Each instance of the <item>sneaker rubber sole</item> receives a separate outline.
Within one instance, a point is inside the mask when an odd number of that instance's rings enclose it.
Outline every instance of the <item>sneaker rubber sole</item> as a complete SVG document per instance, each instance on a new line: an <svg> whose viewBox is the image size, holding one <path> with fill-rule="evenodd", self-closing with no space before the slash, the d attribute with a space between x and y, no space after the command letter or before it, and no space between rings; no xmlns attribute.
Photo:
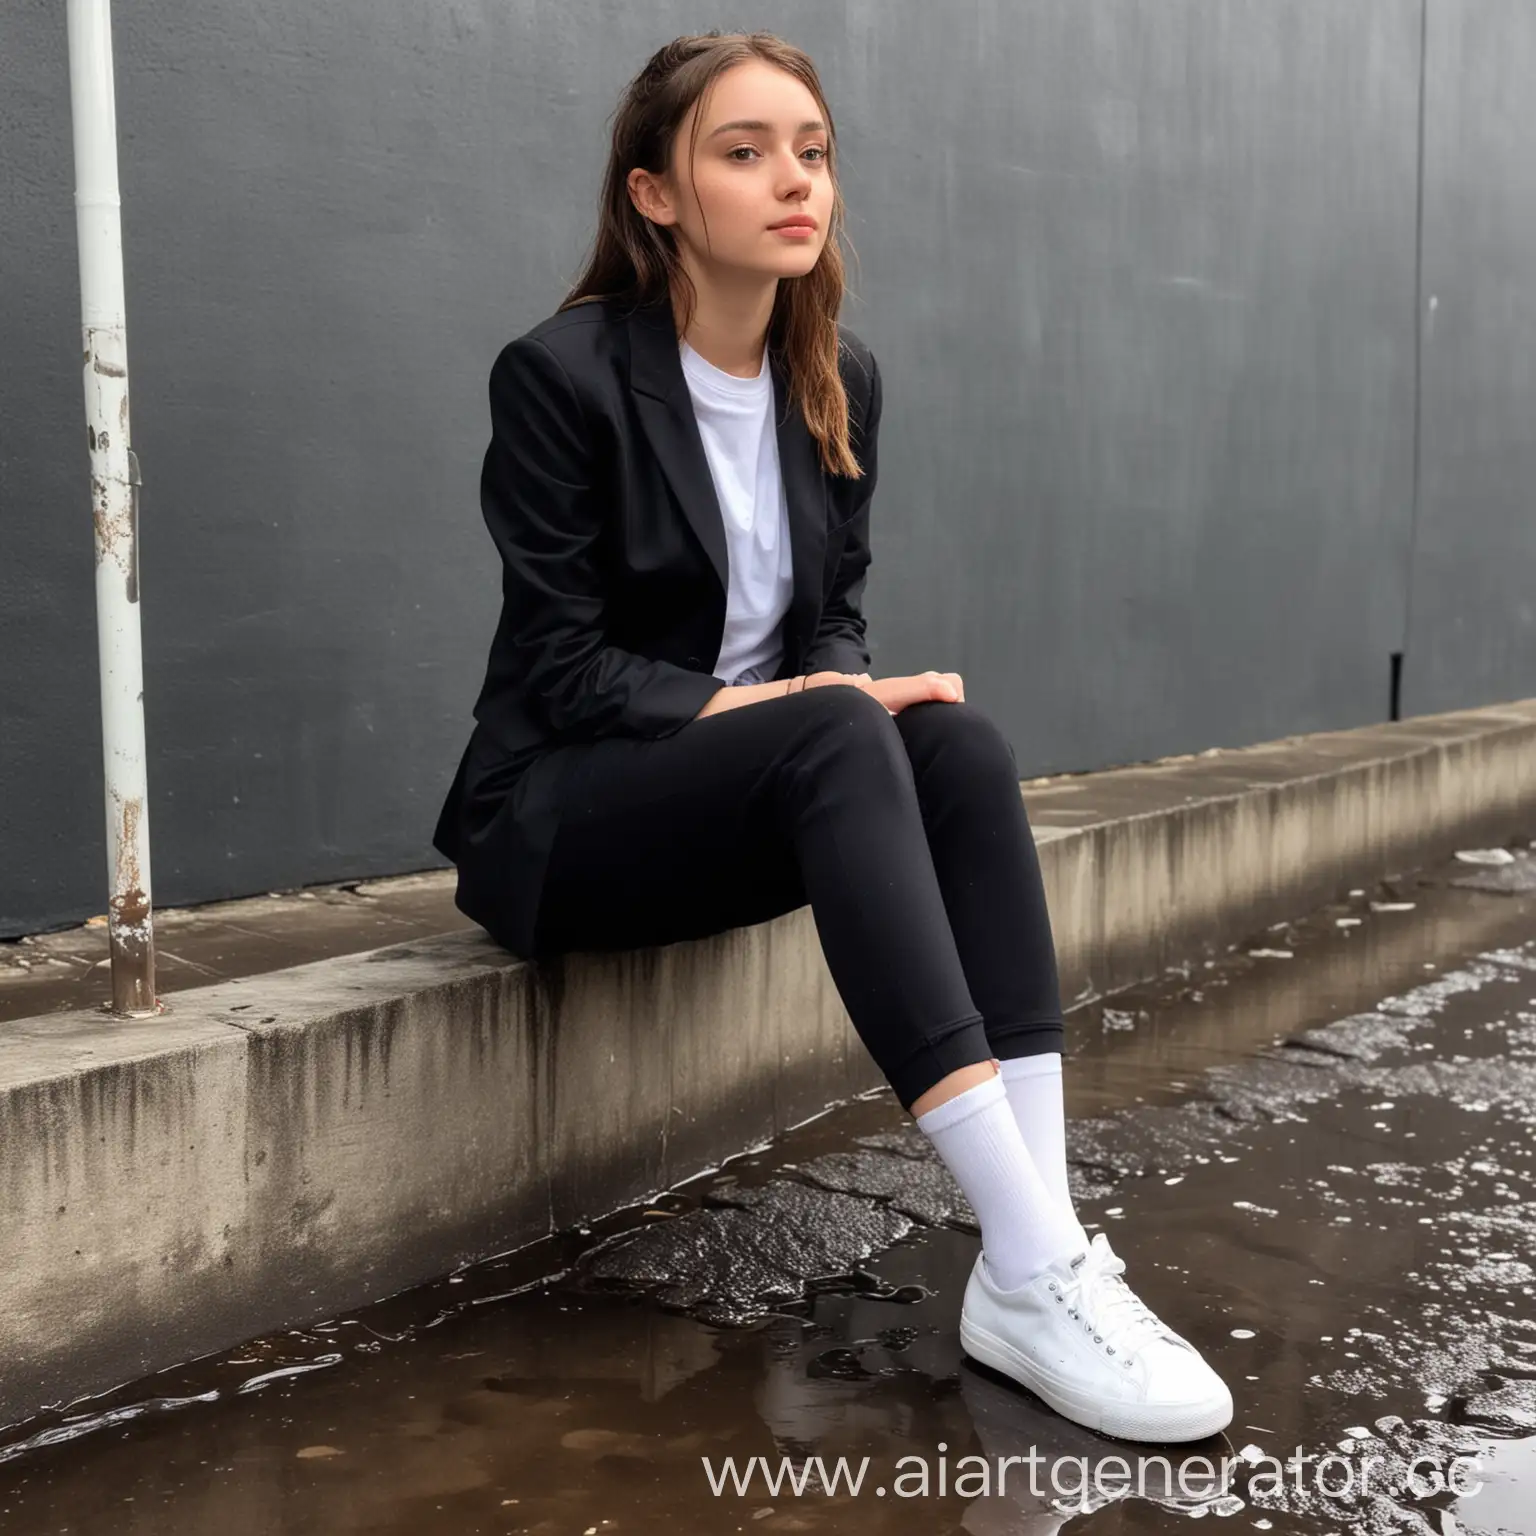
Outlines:
<svg viewBox="0 0 1536 1536"><path fill-rule="evenodd" d="M963 1349L972 1358L1023 1385L1067 1419L1111 1437L1158 1443L1177 1443L1207 1438L1226 1428L1233 1418L1233 1403L1227 1390L1191 1404L1163 1405L1108 1401L1074 1389L1071 1384L1042 1370L1003 1339L961 1317L960 1336Z"/></svg>

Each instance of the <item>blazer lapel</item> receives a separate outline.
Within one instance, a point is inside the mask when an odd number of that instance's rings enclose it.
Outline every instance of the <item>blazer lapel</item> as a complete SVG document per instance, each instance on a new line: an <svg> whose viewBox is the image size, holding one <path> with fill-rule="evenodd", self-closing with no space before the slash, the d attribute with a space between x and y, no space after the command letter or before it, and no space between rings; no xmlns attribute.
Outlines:
<svg viewBox="0 0 1536 1536"><path fill-rule="evenodd" d="M790 405L788 372L776 356L769 356L775 384L777 435L781 474L785 490L792 547L793 598L785 623L785 663L779 675L797 675L801 657L809 646L820 619L822 600L822 575L827 539L827 481L820 464L819 445L811 434L797 405Z"/></svg>
<svg viewBox="0 0 1536 1536"><path fill-rule="evenodd" d="M729 567L723 519L682 366L670 302L665 297L633 308L626 317L630 342L630 380L643 428L685 515L709 557L724 592L729 590ZM790 532L794 591L790 611L786 617L785 658L791 669L797 666L819 618L822 568L826 544L826 483L819 461L819 449L798 408L789 405L788 374L777 357L769 356L774 385L776 436Z"/></svg>
<svg viewBox="0 0 1536 1536"><path fill-rule="evenodd" d="M684 375L669 300L648 302L630 311L627 320L630 343L630 381L644 430L684 513L706 551L724 590L729 590L728 559L722 515Z"/></svg>

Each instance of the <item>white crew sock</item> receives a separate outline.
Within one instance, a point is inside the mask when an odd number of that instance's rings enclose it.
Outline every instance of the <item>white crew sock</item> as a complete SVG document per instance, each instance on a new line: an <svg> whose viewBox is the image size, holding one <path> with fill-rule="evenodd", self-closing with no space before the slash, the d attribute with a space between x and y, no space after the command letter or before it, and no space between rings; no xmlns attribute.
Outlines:
<svg viewBox="0 0 1536 1536"><path fill-rule="evenodd" d="M915 1118L917 1126L926 1134L972 1206L980 1224L985 1262L997 1286L1013 1290L1040 1272L1049 1262L1087 1248L1087 1239L1076 1219L1057 1204L1036 1168L1016 1122L1001 1077L994 1075Z"/></svg>
<svg viewBox="0 0 1536 1536"><path fill-rule="evenodd" d="M1047 1188L1073 1222L1078 1221L1069 1190L1065 1148L1065 1123L1061 1053L1051 1052L1000 1061L1000 1071L1007 1097L1023 1139Z"/></svg>

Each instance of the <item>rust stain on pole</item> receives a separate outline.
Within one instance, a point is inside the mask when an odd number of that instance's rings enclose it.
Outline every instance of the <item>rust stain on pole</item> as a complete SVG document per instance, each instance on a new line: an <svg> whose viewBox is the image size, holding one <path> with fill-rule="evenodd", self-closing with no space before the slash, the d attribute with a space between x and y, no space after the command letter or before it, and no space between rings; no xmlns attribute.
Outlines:
<svg viewBox="0 0 1536 1536"><path fill-rule="evenodd" d="M142 803L136 799L124 803L118 829L116 854L121 890L109 903L108 924L114 1013L143 1013L156 1010L150 901L142 888L138 865L137 842Z"/></svg>
<svg viewBox="0 0 1536 1536"><path fill-rule="evenodd" d="M98 564L107 559L116 559L120 540L127 535L127 512L114 514L111 509L111 501L105 481L101 477L92 475L93 503L93 517L96 535L96 556Z"/></svg>
<svg viewBox="0 0 1536 1536"><path fill-rule="evenodd" d="M130 491L129 514L129 544L126 574L126 597L131 605L139 602L139 525L141 477L137 455L133 450L128 449ZM125 393L122 404L126 414L128 398Z"/></svg>
<svg viewBox="0 0 1536 1536"><path fill-rule="evenodd" d="M141 476L136 453L129 448L128 498L125 506L112 495L107 480L99 475L92 475L93 515L96 538L95 545L97 565L109 559L123 567L127 601L135 605L139 600L139 519ZM93 450L105 452L110 445L108 433L91 428L90 433ZM125 395L122 408L126 414L127 399Z"/></svg>
<svg viewBox="0 0 1536 1536"><path fill-rule="evenodd" d="M98 564L104 560L122 561L121 556L134 552L134 538L132 496L115 508L113 504L116 499L110 493L107 481L99 475L92 475L94 521L97 538L96 551Z"/></svg>

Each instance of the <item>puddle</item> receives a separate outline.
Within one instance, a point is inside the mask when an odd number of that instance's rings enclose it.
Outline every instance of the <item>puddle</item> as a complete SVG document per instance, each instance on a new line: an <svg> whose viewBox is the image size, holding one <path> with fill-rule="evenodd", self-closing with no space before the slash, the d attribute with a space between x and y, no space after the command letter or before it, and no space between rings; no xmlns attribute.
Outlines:
<svg viewBox="0 0 1536 1536"><path fill-rule="evenodd" d="M1536 899L1525 893L1455 889L1459 867L1368 892L1070 1018L1068 1067L1071 1175L1085 1226L1108 1231L1139 1293L1204 1351L1232 1385L1238 1413L1227 1434L1188 1447L1142 1447L1089 1434L961 1356L954 1322L977 1242L966 1203L888 1094L860 1100L639 1209L307 1331L279 1334L0 1433L0 1531L268 1536L281 1532L601 1532L651 1529L965 1531L978 1535L1170 1528L1193 1517L1275 1532L1536 1531L1536 1177Z"/></svg>

